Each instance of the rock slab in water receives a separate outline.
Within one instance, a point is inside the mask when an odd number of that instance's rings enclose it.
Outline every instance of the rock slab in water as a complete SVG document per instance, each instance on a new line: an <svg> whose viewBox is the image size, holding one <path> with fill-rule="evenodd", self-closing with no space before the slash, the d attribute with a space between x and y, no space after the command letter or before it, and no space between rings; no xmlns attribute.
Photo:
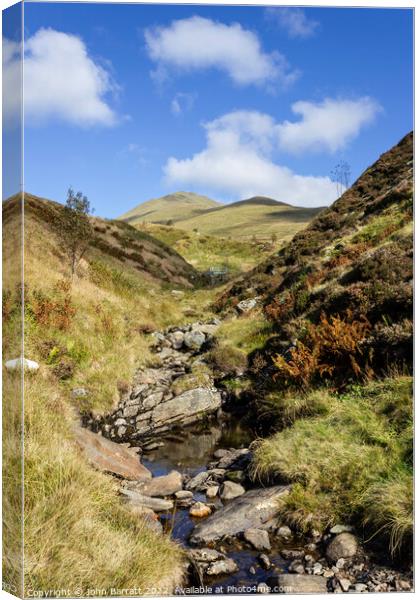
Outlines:
<svg viewBox="0 0 420 600"><path fill-rule="evenodd" d="M76 442L82 450L91 464L100 470L114 474L129 480L144 481L151 479L152 474L145 466L141 464L138 455L132 450L109 440L84 428L78 426L74 428Z"/></svg>
<svg viewBox="0 0 420 600"><path fill-rule="evenodd" d="M173 501L154 497L146 496L138 492L125 488L121 488L120 491L122 495L126 497L127 502L135 506L143 506L151 509L155 511L165 511L169 510L173 508Z"/></svg>
<svg viewBox="0 0 420 600"><path fill-rule="evenodd" d="M182 475L176 471L172 471L167 475L156 477L149 481L143 484L139 490L142 493L147 496L156 497L163 497L172 495L182 490Z"/></svg>
<svg viewBox="0 0 420 600"><path fill-rule="evenodd" d="M217 540L225 536L235 536L251 528L259 528L267 521L275 516L278 511L278 498L289 493L290 486L274 486L267 488L252 490L235 499L221 509L216 512L204 522L197 525L194 529L190 538L190 542L195 545L203 545Z"/></svg>
<svg viewBox="0 0 420 600"><path fill-rule="evenodd" d="M279 575L271 577L267 580L267 583L270 588L272 593L300 594L309 593L327 593L327 581L325 577L314 575L292 574L279 574Z"/></svg>
<svg viewBox="0 0 420 600"><path fill-rule="evenodd" d="M334 538L330 543L327 548L326 555L330 561L335 562L341 558L349 558L353 556L357 553L358 545L357 538L353 534L345 532L347 533L341 533Z"/></svg>

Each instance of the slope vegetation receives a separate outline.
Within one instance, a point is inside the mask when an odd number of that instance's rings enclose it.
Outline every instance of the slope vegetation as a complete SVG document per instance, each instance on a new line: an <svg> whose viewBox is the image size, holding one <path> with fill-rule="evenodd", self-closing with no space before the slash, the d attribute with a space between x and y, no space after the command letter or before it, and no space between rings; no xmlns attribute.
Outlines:
<svg viewBox="0 0 420 600"><path fill-rule="evenodd" d="M204 211L219 206L218 202L207 197L189 192L177 192L165 196L147 201L138 205L134 208L122 215L120 219L129 223L134 224L144 222L149 222L166 224L168 221L177 222L182 219L187 219L197 215Z"/></svg>
<svg viewBox="0 0 420 600"><path fill-rule="evenodd" d="M28 588L50 590L71 589L71 596L91 588L148 588L158 585L171 591L181 580L182 551L165 535L161 537L149 529L141 517L130 512L120 501L113 478L91 469L74 442L72 425L77 411L111 409L130 380L134 371L152 360L146 333L185 318L184 312L191 302L191 282L194 272L177 253L127 225L94 219L96 237L80 266L71 286L69 282L69 265L60 249L55 229L55 215L61 206L27 194L26 198L25 225L25 355L41 365L40 370L25 380L25 574ZM17 452L20 447L19 375L3 370L4 393L3 416L6 423L3 464L6 505L3 513L8 544L17 554L5 554L4 572L8 581L20 581L18 560L20 529L20 510L15 480L20 461ZM15 358L20 350L15 346L20 332L22 290L18 273L21 218L18 198L13 198L3 204L3 249L4 265L3 320L4 360ZM182 299L172 297L170 284L184 287ZM86 396L73 393L76 388L85 388ZM151 258L160 264L150 265Z"/></svg>
<svg viewBox="0 0 420 600"><path fill-rule="evenodd" d="M369 168L341 198L320 214L286 246L252 271L236 280L218 299L217 309L229 313L241 300L258 297L256 318L251 313L239 320L260 322L262 309L266 322L262 343L248 355L248 375L259 422L269 428L273 435L262 442L255 453L254 470L256 476L290 481L296 484L282 507L286 518L302 529L322 529L334 522L351 521L369 536L387 538L392 553L403 547L406 556L410 554L412 527L412 383L413 171L413 135L409 134Z"/></svg>
<svg viewBox="0 0 420 600"><path fill-rule="evenodd" d="M320 210L319 208L299 208L264 197L256 197L210 209L198 215L177 221L177 227L190 231L195 230L201 233L217 236L228 237L244 241L253 237L267 240L274 236L281 240L290 240L296 232L303 228Z"/></svg>

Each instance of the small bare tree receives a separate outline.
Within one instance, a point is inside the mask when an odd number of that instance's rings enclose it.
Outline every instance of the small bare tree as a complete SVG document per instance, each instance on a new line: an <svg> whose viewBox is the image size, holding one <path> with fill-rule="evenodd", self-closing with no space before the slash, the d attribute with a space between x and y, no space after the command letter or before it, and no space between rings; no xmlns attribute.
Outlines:
<svg viewBox="0 0 420 600"><path fill-rule="evenodd" d="M72 188L69 188L66 202L58 221L58 232L64 251L69 259L71 271L71 278L73 279L77 267L85 253L93 236L93 228L88 215L92 212L88 198L80 192L75 193Z"/></svg>
<svg viewBox="0 0 420 600"><path fill-rule="evenodd" d="M337 196L340 197L349 186L350 184L351 171L350 166L346 161L340 161L334 168L331 172L332 181L336 182Z"/></svg>

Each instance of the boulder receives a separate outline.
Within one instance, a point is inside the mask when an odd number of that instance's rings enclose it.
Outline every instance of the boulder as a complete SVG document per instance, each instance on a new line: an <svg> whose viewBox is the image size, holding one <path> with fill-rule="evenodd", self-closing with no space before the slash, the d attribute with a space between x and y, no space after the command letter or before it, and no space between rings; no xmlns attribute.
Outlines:
<svg viewBox="0 0 420 600"><path fill-rule="evenodd" d="M251 528L244 531L244 538L254 549L262 551L263 550L270 550L271 546L269 536L267 531L261 529Z"/></svg>
<svg viewBox="0 0 420 600"><path fill-rule="evenodd" d="M291 529L287 526L284 525L284 526L279 527L277 530L277 535L281 538L286 540L292 537L292 533Z"/></svg>
<svg viewBox="0 0 420 600"><path fill-rule="evenodd" d="M172 495L182 490L182 477L180 473L176 471L171 471L168 475L156 477L147 482L142 485L140 490L144 495L154 497L163 497Z"/></svg>
<svg viewBox="0 0 420 600"><path fill-rule="evenodd" d="M17 358L10 360L6 361L5 368L9 371L26 370L30 372L36 372L39 368L39 364L35 361L24 358Z"/></svg>
<svg viewBox="0 0 420 600"><path fill-rule="evenodd" d="M220 487L219 494L221 499L226 501L231 500L240 496L244 494L245 490L242 485L231 481L225 481Z"/></svg>
<svg viewBox="0 0 420 600"><path fill-rule="evenodd" d="M203 418L204 415L214 413L221 405L221 395L216 389L196 388L187 391L166 402L161 403L153 409L151 417L151 428L155 428L167 429L175 424L192 423Z"/></svg>
<svg viewBox="0 0 420 600"><path fill-rule="evenodd" d="M90 463L99 470L117 475L126 479L140 481L146 481L152 478L152 474L145 466L141 464L136 451L111 441L80 426L75 426L74 431L76 441Z"/></svg>
<svg viewBox="0 0 420 600"><path fill-rule="evenodd" d="M207 471L204 471L197 474L189 481L187 483L185 486L186 490L191 490L200 489L209 478L209 475Z"/></svg>
<svg viewBox="0 0 420 600"><path fill-rule="evenodd" d="M179 350L183 346L184 340L184 333L180 331L177 331L170 333L167 338L171 345L174 349Z"/></svg>
<svg viewBox="0 0 420 600"><path fill-rule="evenodd" d="M210 543L220 539L225 536L235 536L251 528L260 528L262 524L274 517L278 511L278 499L283 496L289 493L289 486L273 486L273 487L251 490L239 497L233 500L208 518L205 522L196 525L191 535L190 540L193 545L202 545Z"/></svg>
<svg viewBox="0 0 420 600"><path fill-rule="evenodd" d="M354 556L357 552L358 548L358 544L357 539L353 534L347 532L343 532L336 536L330 543L327 548L326 553L327 558L331 561L335 562L341 558L349 558Z"/></svg>
<svg viewBox="0 0 420 600"><path fill-rule="evenodd" d="M300 574L279 574L268 579L267 584L270 588L272 593L300 594L323 593L327 593L327 580L323 576Z"/></svg>
<svg viewBox="0 0 420 600"><path fill-rule="evenodd" d="M200 331L196 330L188 331L184 336L184 343L187 348L197 351L201 349L206 340L205 334Z"/></svg>

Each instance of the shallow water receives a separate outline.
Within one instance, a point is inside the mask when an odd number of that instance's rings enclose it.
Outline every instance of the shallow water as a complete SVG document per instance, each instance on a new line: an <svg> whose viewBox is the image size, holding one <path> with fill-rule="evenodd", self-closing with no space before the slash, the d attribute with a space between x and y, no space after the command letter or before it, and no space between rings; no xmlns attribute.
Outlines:
<svg viewBox="0 0 420 600"><path fill-rule="evenodd" d="M143 456L143 463L155 476L164 475L174 469L184 474L194 475L207 469L208 463L212 461L215 450L222 448L238 448L247 447L255 438L254 433L239 421L232 419L221 424L216 422L171 433L163 440L165 445ZM273 547L271 552L266 552L275 566L268 570L263 569L258 562L259 552L246 547L241 547L241 543L236 541L229 544L216 545L239 565L239 571L231 575L209 578L205 578L204 582L207 587L206 593L256 593L256 586L261 582L265 582L269 576L286 568L286 562L279 554L279 547ZM189 548L188 539L194 527L201 520L191 518L187 509L178 508L175 512L160 515L166 531L170 531L173 538ZM201 492L195 492L193 499L206 502L206 496ZM248 572L252 566L256 570L255 575ZM221 504L220 500L215 500L214 504Z"/></svg>

